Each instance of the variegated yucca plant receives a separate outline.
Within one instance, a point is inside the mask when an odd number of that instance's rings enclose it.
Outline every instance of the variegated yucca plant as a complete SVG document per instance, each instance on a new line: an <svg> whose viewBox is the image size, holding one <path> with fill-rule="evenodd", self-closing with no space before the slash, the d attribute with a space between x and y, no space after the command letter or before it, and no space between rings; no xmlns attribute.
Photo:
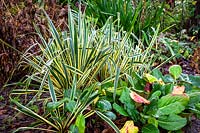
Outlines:
<svg viewBox="0 0 200 133"><path fill-rule="evenodd" d="M158 30L155 30L155 34L149 43L147 48L143 46L142 40L138 39L130 32L119 30L119 26L113 25L111 17L101 29L96 29L95 22L80 12L74 12L69 9L68 14L68 31L59 32L54 25L46 13L45 13L48 20L49 28L51 36L47 41L40 32L39 28L35 27L42 43L37 43L40 49L39 54L32 54L28 51L22 56L24 60L22 63L28 64L33 70L31 73L21 84L25 85L25 88L13 90L11 97L11 101L17 105L17 110L26 114L38 120L35 124L29 127L24 127L17 129L20 130L31 129L44 130L52 132L58 132L63 133L77 130L80 133L84 132L85 127L84 123L86 118L95 113L110 124L117 133L119 130L113 123L113 122L100 112L91 107L87 108L92 105L98 96L98 89L101 88L101 85L111 81L114 83L114 90L113 97L115 100L116 91L119 78L125 78L125 75L132 75L133 72L137 72L141 74L149 70L153 62L154 57L150 52L156 41ZM26 94L33 93L34 97L25 105L13 99L13 94L28 95ZM28 107L36 101L40 101L44 102L44 115L39 115ZM40 124L46 124L51 126L51 129L39 128ZM41 95L45 93L50 96L46 98ZM35 89L30 89L32 85Z"/></svg>

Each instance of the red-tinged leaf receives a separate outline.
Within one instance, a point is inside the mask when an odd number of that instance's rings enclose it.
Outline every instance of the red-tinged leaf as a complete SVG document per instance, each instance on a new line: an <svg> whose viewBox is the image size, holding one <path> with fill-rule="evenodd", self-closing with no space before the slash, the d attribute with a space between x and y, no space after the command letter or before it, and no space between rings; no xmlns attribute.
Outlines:
<svg viewBox="0 0 200 133"><path fill-rule="evenodd" d="M130 95L133 100L137 103L139 103L150 104L150 101L146 100L146 99L139 95L135 92L131 91Z"/></svg>
<svg viewBox="0 0 200 133"><path fill-rule="evenodd" d="M185 88L185 86L174 86L172 93L174 95L180 95L184 94Z"/></svg>
<svg viewBox="0 0 200 133"><path fill-rule="evenodd" d="M147 82L144 89L146 92L150 92L151 90L151 83Z"/></svg>

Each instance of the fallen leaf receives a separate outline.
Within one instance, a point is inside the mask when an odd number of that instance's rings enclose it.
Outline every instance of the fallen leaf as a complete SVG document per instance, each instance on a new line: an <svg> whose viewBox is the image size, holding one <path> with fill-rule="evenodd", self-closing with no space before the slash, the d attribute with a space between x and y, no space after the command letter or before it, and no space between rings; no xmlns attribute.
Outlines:
<svg viewBox="0 0 200 133"><path fill-rule="evenodd" d="M146 99L139 95L135 92L131 91L130 95L133 100L137 103L139 103L150 104L150 101L146 100Z"/></svg>
<svg viewBox="0 0 200 133"><path fill-rule="evenodd" d="M174 95L180 95L184 94L185 88L185 86L174 86L172 93Z"/></svg>
<svg viewBox="0 0 200 133"><path fill-rule="evenodd" d="M126 122L123 127L120 131L120 133L138 133L139 130L137 126L134 126L134 122L132 121L126 121Z"/></svg>

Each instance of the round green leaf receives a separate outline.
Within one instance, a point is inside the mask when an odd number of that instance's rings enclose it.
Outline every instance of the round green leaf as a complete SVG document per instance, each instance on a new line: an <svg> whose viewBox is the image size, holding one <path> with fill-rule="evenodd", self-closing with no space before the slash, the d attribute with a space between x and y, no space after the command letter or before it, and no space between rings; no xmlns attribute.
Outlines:
<svg viewBox="0 0 200 133"><path fill-rule="evenodd" d="M108 111L112 109L112 106L110 102L106 100L101 100L97 102L97 106L99 110L100 109L102 111Z"/></svg>
<svg viewBox="0 0 200 133"><path fill-rule="evenodd" d="M109 111L107 112L105 112L104 115L105 115L112 120L116 120L117 117L116 116L113 112Z"/></svg>
<svg viewBox="0 0 200 133"><path fill-rule="evenodd" d="M174 78L175 79L179 78L180 74L181 76L182 70L182 69L180 65L174 65L169 67L169 72Z"/></svg>

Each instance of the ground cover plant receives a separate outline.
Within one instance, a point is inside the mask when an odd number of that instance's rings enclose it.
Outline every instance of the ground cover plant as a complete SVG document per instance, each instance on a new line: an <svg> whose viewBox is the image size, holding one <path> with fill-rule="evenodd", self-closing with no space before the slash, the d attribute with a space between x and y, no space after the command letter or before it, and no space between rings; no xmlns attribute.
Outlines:
<svg viewBox="0 0 200 133"><path fill-rule="evenodd" d="M146 133L153 132L157 133L162 132L179 132L186 131L186 127L192 123L192 119L198 120L200 113L199 101L200 76L196 75L197 70L192 73L194 75L186 74L185 68L180 66L178 60L183 59L188 60L192 58L198 61L198 51L192 51L198 47L198 43L191 43L195 37L184 36L191 42L183 43L171 34L163 32L171 28L171 26L163 30L163 24L160 17L165 14L166 3L154 2L128 1L93 1L57 1L66 11L61 10L67 17L65 28L60 27L53 21L45 10L47 8L46 1L34 1L35 4L39 4L40 10L40 15L48 25L44 33L43 28L36 22L32 22L35 30L34 36L37 38L31 46L23 52L20 51L21 57L19 66L24 66L29 68L30 72L18 82L5 85L13 89L8 95L11 103L11 107L19 112L12 118L15 119L25 113L29 118L33 118L30 124L22 125L13 132L24 132L28 131L33 132L59 132L63 133L68 132L117 132L121 133L134 132L142 132ZM3 45L16 50L16 48L2 40ZM8 98L0 94L0 103ZM0 107L0 114L4 117L5 110ZM105 125L103 129L98 129L97 123ZM166 71L161 71L166 64L168 64ZM4 131L5 127L2 126L0 131ZM191 131L198 132L198 126L196 129ZM196 70L199 67L194 62ZM35 47L39 48L33 53ZM99 10L93 10L95 6Z"/></svg>
<svg viewBox="0 0 200 133"><path fill-rule="evenodd" d="M133 125L143 125L139 131L146 132L160 132L160 129L163 129L171 131L177 130L181 131L180 129L184 127L187 123L190 117L194 114L199 116L198 106L199 102L199 90L199 76L194 76L190 75L182 74L182 68L178 65L174 65L169 68L169 74L163 76L161 72L157 69L154 69L151 73L153 74L146 74L142 77L136 75L133 80L131 77L128 78L131 85L130 87L127 82L123 84L117 89L118 93L118 100L113 102L109 100L109 93L113 93L110 88L114 86L110 85L109 89L105 87L106 95L100 102L101 105L103 101L105 106L98 106L103 110L107 109L109 112L108 108L111 103L114 110L122 115L128 117L130 117L135 124ZM130 132L138 131L137 127L130 124L127 128L130 128ZM115 119L117 117L110 117Z"/></svg>

